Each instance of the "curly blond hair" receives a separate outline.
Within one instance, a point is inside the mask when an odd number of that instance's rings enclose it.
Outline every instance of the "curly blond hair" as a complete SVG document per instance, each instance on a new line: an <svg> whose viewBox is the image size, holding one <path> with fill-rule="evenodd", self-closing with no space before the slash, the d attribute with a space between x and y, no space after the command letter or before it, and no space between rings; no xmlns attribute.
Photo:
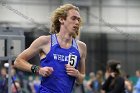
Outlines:
<svg viewBox="0 0 140 93"><path fill-rule="evenodd" d="M61 24L59 20L59 18L64 18L62 19L66 20L67 14L69 10L74 9L78 11L79 13L79 8L71 4L65 4L61 6L56 9L53 13L51 18L52 24L51 25L50 32L51 34L55 34L59 33L60 29L60 24ZM75 38L79 33L79 29L76 33L76 36L72 36ZM81 26L81 21L80 24Z"/></svg>

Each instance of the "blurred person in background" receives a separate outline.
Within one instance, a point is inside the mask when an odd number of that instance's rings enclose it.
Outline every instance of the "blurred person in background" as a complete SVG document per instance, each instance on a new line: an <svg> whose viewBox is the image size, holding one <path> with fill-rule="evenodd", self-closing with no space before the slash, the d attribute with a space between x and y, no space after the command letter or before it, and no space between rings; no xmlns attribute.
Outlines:
<svg viewBox="0 0 140 93"><path fill-rule="evenodd" d="M87 82L87 93L93 93L92 85L92 81L93 83L95 79L96 79L95 74L94 72L90 72L89 75L89 80Z"/></svg>
<svg viewBox="0 0 140 93"><path fill-rule="evenodd" d="M32 72L32 73L41 75L42 76L40 88L40 93L70 93L72 92L75 81L79 84L82 84L85 76L85 62L87 51L86 44L83 42L76 39L76 38L79 34L81 23L81 17L79 12L79 8L71 4L66 4L61 6L55 10L52 16L51 35L43 36L41 36L34 41L33 42L30 46L30 47L25 50L20 54L17 57L14 63L15 67L20 69L24 71ZM40 66L34 65L29 63L28 61L37 54L41 55L40 56Z"/></svg>
<svg viewBox="0 0 140 93"><path fill-rule="evenodd" d="M12 77L14 81L19 81L19 79L15 69L12 67L11 70L11 77Z"/></svg>
<svg viewBox="0 0 140 93"><path fill-rule="evenodd" d="M12 83L11 88L11 92L14 93L22 93L22 90L19 82L18 81L14 81L14 83Z"/></svg>
<svg viewBox="0 0 140 93"><path fill-rule="evenodd" d="M140 93L140 70L137 70L136 73L137 78L138 76L138 80L135 86L134 87L134 93Z"/></svg>
<svg viewBox="0 0 140 93"><path fill-rule="evenodd" d="M0 75L0 93L8 93L8 80L6 68L2 67L4 68L1 68Z"/></svg>
<svg viewBox="0 0 140 93"><path fill-rule="evenodd" d="M39 93L39 89L40 81L39 76L35 76L35 78L33 82L34 90L35 88L35 93Z"/></svg>
<svg viewBox="0 0 140 93"><path fill-rule="evenodd" d="M133 91L133 86L132 81L129 80L129 75L127 73L124 77L125 81L125 89L126 93L132 93Z"/></svg>
<svg viewBox="0 0 140 93"><path fill-rule="evenodd" d="M121 72L120 71L121 65L119 61L113 60L109 60L107 64L106 71L105 75L106 73L106 79L103 84L102 87L102 89L101 93L125 93L125 81L123 77L121 76Z"/></svg>
<svg viewBox="0 0 140 93"><path fill-rule="evenodd" d="M88 88L91 92L88 93L100 93L101 89L101 86L103 82L103 72L100 70L98 70L96 74L96 75L92 73L90 73L90 79L88 83Z"/></svg>
<svg viewBox="0 0 140 93"><path fill-rule="evenodd" d="M100 93L101 92L101 88L103 81L103 72L100 70L98 70L96 74L96 80L97 81L93 82L94 86L94 93Z"/></svg>
<svg viewBox="0 0 140 93"><path fill-rule="evenodd" d="M29 92L34 93L35 93L34 85L33 80L33 76L29 76L28 78L27 89Z"/></svg>

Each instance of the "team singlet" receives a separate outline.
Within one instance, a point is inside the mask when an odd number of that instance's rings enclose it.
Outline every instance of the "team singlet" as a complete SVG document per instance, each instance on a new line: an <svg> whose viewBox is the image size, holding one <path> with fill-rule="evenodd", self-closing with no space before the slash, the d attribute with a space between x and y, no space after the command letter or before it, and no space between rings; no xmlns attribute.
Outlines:
<svg viewBox="0 0 140 93"><path fill-rule="evenodd" d="M66 49L65 48L61 48L57 40L56 34L52 34L51 37L51 46L50 51L46 56L46 57L42 59L40 65L41 63L41 67L47 67L45 66L52 67L53 67L54 70L50 76L46 77L42 77L40 89L40 93L71 93L72 91L75 80L75 77L69 76L66 72L65 64L71 64L69 65L74 66L77 70L78 63L80 60L80 54L78 50L78 47L75 39L72 40L72 44L70 48Z"/></svg>

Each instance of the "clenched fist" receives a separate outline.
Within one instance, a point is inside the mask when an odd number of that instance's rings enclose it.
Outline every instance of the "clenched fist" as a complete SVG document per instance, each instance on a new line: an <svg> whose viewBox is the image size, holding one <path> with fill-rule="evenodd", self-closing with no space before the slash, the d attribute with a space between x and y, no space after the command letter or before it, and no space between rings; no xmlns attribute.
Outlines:
<svg viewBox="0 0 140 93"><path fill-rule="evenodd" d="M39 75L40 75L44 77L46 77L52 74L53 70L54 71L52 67L40 67L39 71Z"/></svg>
<svg viewBox="0 0 140 93"><path fill-rule="evenodd" d="M66 64L66 70L67 74L71 76L78 77L79 71L72 66L68 64Z"/></svg>

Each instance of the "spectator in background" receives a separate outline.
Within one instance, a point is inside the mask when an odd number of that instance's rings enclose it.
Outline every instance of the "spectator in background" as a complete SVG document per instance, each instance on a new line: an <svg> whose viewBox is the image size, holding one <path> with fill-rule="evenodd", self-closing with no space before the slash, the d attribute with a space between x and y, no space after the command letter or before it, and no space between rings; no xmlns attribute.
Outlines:
<svg viewBox="0 0 140 93"><path fill-rule="evenodd" d="M6 68L1 68L0 75L0 93L8 93L8 80L7 75Z"/></svg>
<svg viewBox="0 0 140 93"><path fill-rule="evenodd" d="M138 80L135 86L134 87L135 93L140 93L140 70L137 70L136 73L137 78L138 76Z"/></svg>
<svg viewBox="0 0 140 93"><path fill-rule="evenodd" d="M92 86L93 88L92 82L94 82L96 78L95 75L95 73L94 72L90 72L89 75L89 80L87 82L87 93L93 93L93 91Z"/></svg>
<svg viewBox="0 0 140 93"><path fill-rule="evenodd" d="M14 81L16 82L12 83L11 88L12 93L22 93L21 87L19 82L18 81Z"/></svg>
<svg viewBox="0 0 140 93"><path fill-rule="evenodd" d="M19 81L17 74L16 75L16 70L12 67L11 71L11 75L14 81Z"/></svg>
<svg viewBox="0 0 140 93"><path fill-rule="evenodd" d="M40 81L39 76L35 76L35 80L33 82L34 87L35 91L35 93L39 93L39 91Z"/></svg>
<svg viewBox="0 0 140 93"><path fill-rule="evenodd" d="M90 91L92 91L89 93L100 93L101 86L103 81L103 73L101 70L97 71L96 75L95 76L93 72L91 73L90 74L90 78L88 86Z"/></svg>
<svg viewBox="0 0 140 93"><path fill-rule="evenodd" d="M115 60L109 60L107 64L106 71L106 79L102 86L102 93L125 93L125 82L123 77L121 77L120 69L121 67L120 62L119 62Z"/></svg>
<svg viewBox="0 0 140 93"><path fill-rule="evenodd" d="M28 79L27 88L29 92L34 93L35 93L34 85L33 81L33 77L31 76L29 76Z"/></svg>
<svg viewBox="0 0 140 93"><path fill-rule="evenodd" d="M96 81L94 85L94 89L95 93L100 93L102 84L103 82L103 72L100 70L98 70L96 74Z"/></svg>
<svg viewBox="0 0 140 93"><path fill-rule="evenodd" d="M126 74L124 77L125 81L125 89L126 93L132 93L133 91L133 85L131 81L129 79L129 75Z"/></svg>

